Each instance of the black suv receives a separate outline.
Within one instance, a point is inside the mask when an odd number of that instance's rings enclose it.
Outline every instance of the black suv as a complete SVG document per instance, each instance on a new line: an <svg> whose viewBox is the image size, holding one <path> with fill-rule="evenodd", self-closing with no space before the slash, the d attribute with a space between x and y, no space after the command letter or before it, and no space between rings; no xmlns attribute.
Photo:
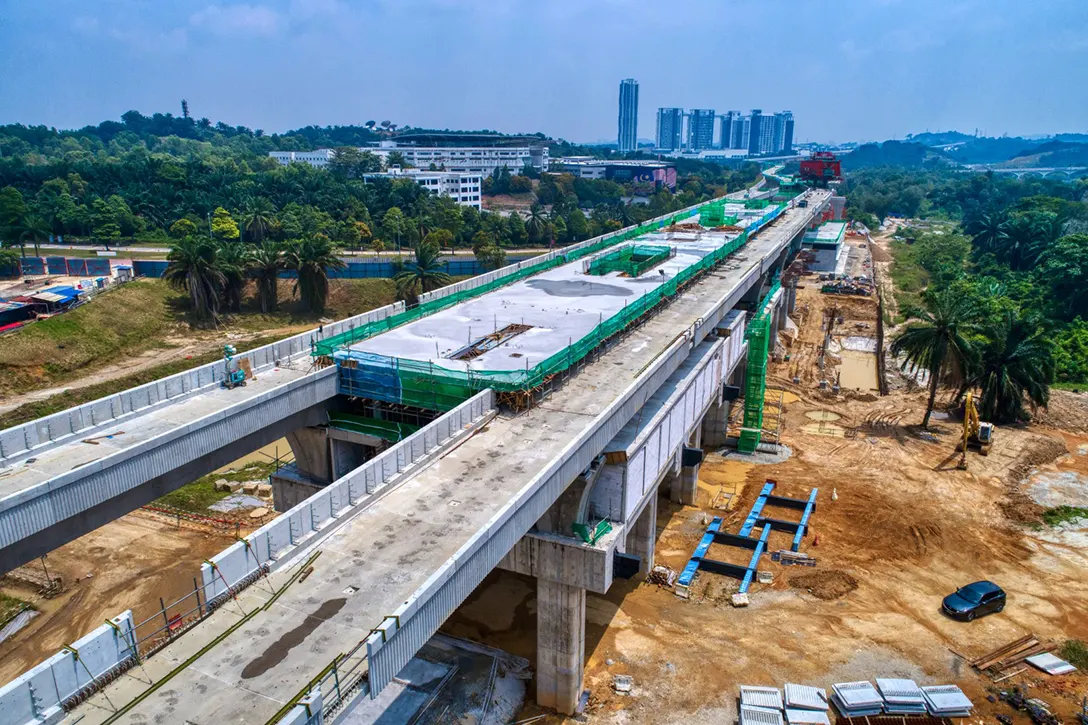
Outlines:
<svg viewBox="0 0 1088 725"><path fill-rule="evenodd" d="M965 586L944 598L942 605L942 611L951 618L967 621L971 621L980 616L1002 611L1006 603L1006 593L997 585L989 581L980 581Z"/></svg>

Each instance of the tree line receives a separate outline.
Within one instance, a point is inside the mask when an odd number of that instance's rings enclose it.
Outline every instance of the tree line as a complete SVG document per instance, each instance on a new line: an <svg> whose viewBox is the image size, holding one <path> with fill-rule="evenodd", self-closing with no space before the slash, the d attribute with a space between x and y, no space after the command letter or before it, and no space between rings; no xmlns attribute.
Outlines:
<svg viewBox="0 0 1088 725"><path fill-rule="evenodd" d="M988 174L912 171L888 168L849 174L844 184L850 216L874 227L892 210L905 215L952 221L955 225L918 226L900 231L903 246L892 269L913 260L923 277L918 302L900 311L911 321L893 342L892 351L909 370L926 370L930 393L924 425L928 422L940 386L951 388L957 403L968 390L979 390L981 415L992 422L1007 423L1029 419L1033 408L1047 404L1052 383L1088 384L1088 185L1082 180L1071 182L1032 178L1019 180Z"/></svg>

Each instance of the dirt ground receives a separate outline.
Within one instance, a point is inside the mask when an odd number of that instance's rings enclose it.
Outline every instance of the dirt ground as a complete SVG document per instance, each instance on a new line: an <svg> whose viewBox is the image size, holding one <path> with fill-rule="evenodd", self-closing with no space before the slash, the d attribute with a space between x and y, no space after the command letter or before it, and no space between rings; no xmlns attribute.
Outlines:
<svg viewBox="0 0 1088 725"><path fill-rule="evenodd" d="M837 372L838 361L828 358L828 372L820 374L818 360L831 306L837 307L842 335L874 336L876 299L821 296L814 284L798 291L797 336L770 367L768 400L786 390L780 440L793 452L784 462L762 465L711 453L701 466L698 506L680 507L660 498L655 563L682 570L712 515L724 514L726 531L735 533L766 479L778 481L777 494L801 498L818 487L818 507L801 550L818 559L816 568L784 567L764 557L759 568L773 573L773 583L752 585L750 607L735 610L729 603L738 581L701 571L686 601L652 584L617 581L606 596L587 595L585 687L591 692L588 710L590 723L734 723L740 684L781 686L787 681L829 687L836 682L907 676L923 684L957 683L975 703L976 722L1000 713L1027 724L1028 718L986 698L995 687L989 677L973 671L963 658L981 655L1029 632L1058 643L1070 638L1088 640L1088 526L1068 525L1053 529L1034 523L1042 508L1030 498L1040 481L1061 479L1065 496L1071 485L1088 491L1088 395L1055 394L1055 405L1032 426L999 428L989 457L970 454L968 471L957 470L959 423L938 411L929 432L918 431L927 396L915 386L894 385L888 397L845 389L839 395L817 389L820 378ZM495 571L444 626L451 634L481 641L535 661L535 596L533 579ZM938 611L943 596L979 578L996 581L1009 593L1006 611L969 623L953 622ZM1031 669L1000 683L1001 689L1018 685L1046 701L1068 722L1088 688L1088 672L1052 677ZM748 552L713 545L710 557L747 564ZM612 692L612 678L619 673L635 678L631 697ZM789 547L791 536L772 532L770 551ZM520 716L529 717L540 711L530 704ZM569 722L551 714L542 723Z"/></svg>
<svg viewBox="0 0 1088 725"><path fill-rule="evenodd" d="M202 561L220 552L234 541L233 532L219 532L202 528L180 528L139 511L125 516L50 553L46 559L49 575L63 579L65 591L54 599L36 599L34 590L8 581L0 582L0 591L33 602L39 612L28 625L0 644L0 682L7 682L101 625L106 619L132 608L136 622L140 622L159 611L159 596L169 603L193 591L193 576L199 572ZM40 561L27 566L40 571Z"/></svg>

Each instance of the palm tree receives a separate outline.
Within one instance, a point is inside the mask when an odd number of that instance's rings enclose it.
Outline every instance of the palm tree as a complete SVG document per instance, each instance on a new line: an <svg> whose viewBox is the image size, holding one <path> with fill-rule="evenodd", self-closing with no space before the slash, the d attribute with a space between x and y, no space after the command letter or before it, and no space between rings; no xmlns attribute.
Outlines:
<svg viewBox="0 0 1088 725"><path fill-rule="evenodd" d="M276 221L273 207L266 198L261 197L253 204L249 206L243 211L241 220L246 237L251 241L259 243L263 241L272 228Z"/></svg>
<svg viewBox="0 0 1088 725"><path fill-rule="evenodd" d="M41 216L34 214L28 214L23 216L18 225L18 230L19 240L21 245L28 239L32 242L35 252L35 256L40 256L39 242L48 241L51 233L51 228L48 222Z"/></svg>
<svg viewBox="0 0 1088 725"><path fill-rule="evenodd" d="M266 241L251 251L247 261L247 269L249 274L256 279L259 304L262 312L267 313L274 309L278 302L278 273L286 267L286 262L283 245L270 241Z"/></svg>
<svg viewBox="0 0 1088 725"><path fill-rule="evenodd" d="M224 280L222 288L224 307L228 310L236 312L240 311L242 295L245 288L249 251L243 244L237 241L221 243L217 251L216 266L223 276Z"/></svg>
<svg viewBox="0 0 1088 725"><path fill-rule="evenodd" d="M1031 265L1045 248L1052 230L1052 215L1043 215L1027 213L1016 215L1006 223L1006 230L998 245L999 256L1015 270L1022 270Z"/></svg>
<svg viewBox="0 0 1088 725"><path fill-rule="evenodd" d="M435 245L428 243L420 243L415 249L415 260L413 265L406 267L393 276L397 298L415 304L420 294L432 291L451 283L452 279L443 269L443 265L439 260L439 249Z"/></svg>
<svg viewBox="0 0 1088 725"><path fill-rule="evenodd" d="M965 224L964 231L971 236L976 247L982 252L996 253L1001 247L1003 242L1007 237L1008 225L1006 216L999 212L988 212Z"/></svg>
<svg viewBox="0 0 1088 725"><path fill-rule="evenodd" d="M328 269L343 269L346 265L336 254L335 247L329 239L321 233L293 243L289 247L285 258L288 269L296 270L298 276L294 288L295 292L299 293L304 307L312 312L319 313L324 312L328 295Z"/></svg>
<svg viewBox="0 0 1088 725"><path fill-rule="evenodd" d="M1000 423L1009 423L1028 418L1023 404L1026 399L1032 409L1049 404L1049 382L1053 374L1053 364L1050 348L1045 338L1046 332L1037 313L1024 315L1011 308L984 329L986 340L981 346L977 360L971 366L966 384L981 389L979 411L982 419Z"/></svg>
<svg viewBox="0 0 1088 725"><path fill-rule="evenodd" d="M920 321L910 325L896 337L891 346L891 353L896 357L903 356L902 367L912 373L925 369L929 375L929 396L922 426L927 428L934 405L937 389L941 382L955 383L962 380L965 370L974 357L974 349L970 338L975 329L972 320L974 309L965 299L946 292L926 298L926 309L918 316Z"/></svg>
<svg viewBox="0 0 1088 725"><path fill-rule="evenodd" d="M530 208L529 215L526 221L526 227L531 241L538 242L542 240L548 228L548 221L542 206L538 203L534 203Z"/></svg>
<svg viewBox="0 0 1088 725"><path fill-rule="evenodd" d="M198 317L215 319L218 315L220 301L220 292L225 283L224 275L216 266L216 247L210 239L190 236L173 243L167 258L169 263L162 278L176 289L187 291L190 297L191 308Z"/></svg>

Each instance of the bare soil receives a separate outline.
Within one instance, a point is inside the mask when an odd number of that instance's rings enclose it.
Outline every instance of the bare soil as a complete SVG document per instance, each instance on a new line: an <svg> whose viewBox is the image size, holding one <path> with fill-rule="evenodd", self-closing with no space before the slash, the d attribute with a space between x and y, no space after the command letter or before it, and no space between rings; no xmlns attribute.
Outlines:
<svg viewBox="0 0 1088 725"><path fill-rule="evenodd" d="M233 533L175 525L137 512L125 516L50 553L46 559L49 575L63 579L65 592L52 599L36 599L35 592L21 585L0 580L0 591L34 602L40 613L24 628L0 644L0 682L7 682L101 625L105 620L131 608L138 623L158 612L160 596L168 604L192 592L202 561L220 552L234 541ZM157 624L137 630L142 635L157 628ZM37 562L27 566L41 568Z"/></svg>

